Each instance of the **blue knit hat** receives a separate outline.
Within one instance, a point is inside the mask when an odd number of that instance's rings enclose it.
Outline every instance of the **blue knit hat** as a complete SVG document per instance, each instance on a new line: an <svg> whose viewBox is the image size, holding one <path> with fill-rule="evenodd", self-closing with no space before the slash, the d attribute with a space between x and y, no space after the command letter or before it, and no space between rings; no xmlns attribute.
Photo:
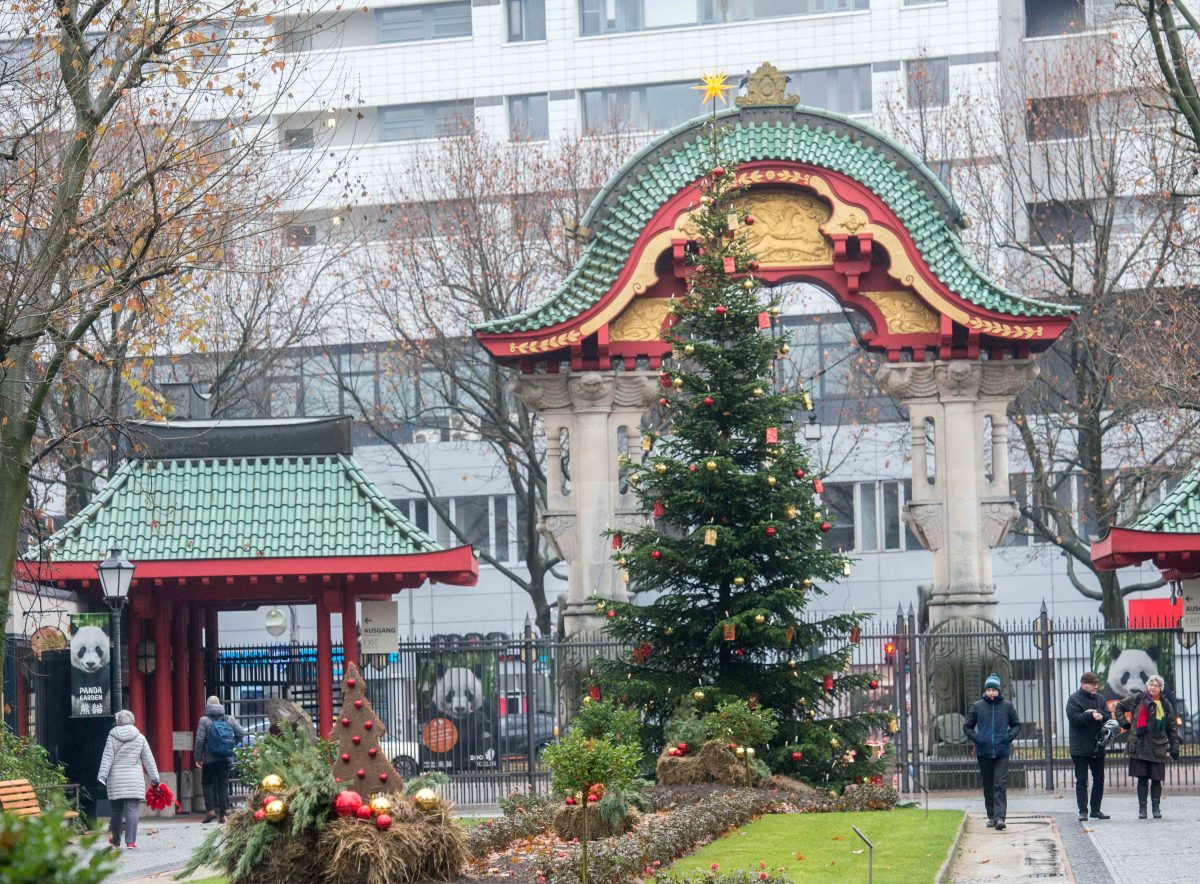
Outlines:
<svg viewBox="0 0 1200 884"><path fill-rule="evenodd" d="M992 672L985 681L984 685L984 689L993 688L1000 690L1001 688L1001 682L1000 677L996 674Z"/></svg>

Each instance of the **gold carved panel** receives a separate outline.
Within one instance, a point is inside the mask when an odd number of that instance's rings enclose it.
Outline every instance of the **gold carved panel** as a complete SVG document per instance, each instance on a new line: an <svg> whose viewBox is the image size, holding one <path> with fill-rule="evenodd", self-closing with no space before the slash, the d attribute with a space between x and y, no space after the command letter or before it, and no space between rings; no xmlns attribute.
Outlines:
<svg viewBox="0 0 1200 884"><path fill-rule="evenodd" d="M860 293L876 305L884 317L889 332L897 334L939 333L939 316L911 291L877 291Z"/></svg>
<svg viewBox="0 0 1200 884"><path fill-rule="evenodd" d="M609 340L613 342L622 341L655 341L660 338L662 325L670 311L671 301L667 298L634 298L625 309L610 326Z"/></svg>
<svg viewBox="0 0 1200 884"><path fill-rule="evenodd" d="M789 267L830 266L833 261L833 244L822 234L820 227L830 220L830 210L823 201L811 195L795 190L756 188L737 202L740 212L754 215L756 223L743 229L747 236L748 246L763 267ZM689 216L684 216L677 228L682 235L692 239L699 235Z"/></svg>

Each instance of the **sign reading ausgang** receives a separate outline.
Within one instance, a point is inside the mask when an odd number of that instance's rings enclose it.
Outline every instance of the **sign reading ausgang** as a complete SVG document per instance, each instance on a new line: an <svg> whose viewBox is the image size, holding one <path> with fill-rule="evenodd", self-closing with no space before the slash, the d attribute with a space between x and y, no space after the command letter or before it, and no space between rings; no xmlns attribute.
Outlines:
<svg viewBox="0 0 1200 884"><path fill-rule="evenodd" d="M1182 593L1184 608L1180 624L1182 631L1192 633L1200 632L1200 579L1182 580Z"/></svg>
<svg viewBox="0 0 1200 884"><path fill-rule="evenodd" d="M398 603L394 601L377 601L363 600L361 604L361 623L360 644L362 654L387 654L396 653L398 646Z"/></svg>

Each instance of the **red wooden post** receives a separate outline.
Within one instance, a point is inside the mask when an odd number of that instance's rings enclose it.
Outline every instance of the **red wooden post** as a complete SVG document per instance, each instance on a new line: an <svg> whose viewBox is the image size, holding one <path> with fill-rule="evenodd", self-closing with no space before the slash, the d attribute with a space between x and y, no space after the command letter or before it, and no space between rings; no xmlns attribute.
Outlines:
<svg viewBox="0 0 1200 884"><path fill-rule="evenodd" d="M333 712L332 703L332 643L329 607L327 603L324 591L318 589L316 603L316 617L318 668L318 729L321 736L327 738L331 732Z"/></svg>
<svg viewBox="0 0 1200 884"><path fill-rule="evenodd" d="M143 620L136 609L130 609L128 640L126 656L128 663L128 672L129 708L134 715L138 726L144 731L148 724L145 717L146 712L145 695L145 678L139 666L139 648L143 635Z"/></svg>
<svg viewBox="0 0 1200 884"><path fill-rule="evenodd" d="M205 612L204 641L204 651L206 665L213 667L214 678L218 677L217 668L219 653L218 609L209 607ZM208 693L216 693L216 685L209 686Z"/></svg>
<svg viewBox="0 0 1200 884"><path fill-rule="evenodd" d="M192 720L197 720L204 708L204 669L205 651L202 638L204 610L194 605L190 607L187 621L189 665L188 707L191 711ZM191 726L191 719L186 723Z"/></svg>
<svg viewBox="0 0 1200 884"><path fill-rule="evenodd" d="M181 731L190 730L189 689L188 669L189 657L187 645L187 619L190 609L188 605L177 601L172 606L172 636L173 666L172 673L173 731ZM183 770L191 767L191 752L184 752L182 758Z"/></svg>
<svg viewBox="0 0 1200 884"><path fill-rule="evenodd" d="M171 603L160 599L155 608L153 620L156 664L154 678L154 753L156 761L163 776L173 771L171 696L171 669L170 646Z"/></svg>
<svg viewBox="0 0 1200 884"><path fill-rule="evenodd" d="M342 622L344 665L352 662L358 665L358 641L356 615L356 597L350 592L343 589Z"/></svg>

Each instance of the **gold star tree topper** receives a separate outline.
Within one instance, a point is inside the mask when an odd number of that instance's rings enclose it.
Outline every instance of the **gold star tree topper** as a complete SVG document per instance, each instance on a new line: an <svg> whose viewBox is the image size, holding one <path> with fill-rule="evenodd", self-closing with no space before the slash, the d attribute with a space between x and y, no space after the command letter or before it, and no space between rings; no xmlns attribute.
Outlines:
<svg viewBox="0 0 1200 884"><path fill-rule="evenodd" d="M736 88L728 82L728 77L722 70L717 72L703 74L701 85L691 86L692 90L703 91L702 104L706 104L715 99L719 99L722 104L727 104L725 92Z"/></svg>

